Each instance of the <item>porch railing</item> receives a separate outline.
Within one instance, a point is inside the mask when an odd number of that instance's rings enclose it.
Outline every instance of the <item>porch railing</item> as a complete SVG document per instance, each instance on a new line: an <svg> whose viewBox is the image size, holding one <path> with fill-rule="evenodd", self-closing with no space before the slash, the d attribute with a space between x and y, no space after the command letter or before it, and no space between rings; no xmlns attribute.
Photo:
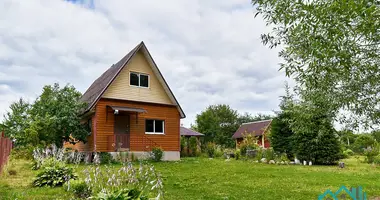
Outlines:
<svg viewBox="0 0 380 200"><path fill-rule="evenodd" d="M129 149L129 151L151 151L154 147L158 146L158 144L144 135L134 135L129 136L125 134L114 134L116 135L108 136L108 150L111 151L116 151L122 149Z"/></svg>

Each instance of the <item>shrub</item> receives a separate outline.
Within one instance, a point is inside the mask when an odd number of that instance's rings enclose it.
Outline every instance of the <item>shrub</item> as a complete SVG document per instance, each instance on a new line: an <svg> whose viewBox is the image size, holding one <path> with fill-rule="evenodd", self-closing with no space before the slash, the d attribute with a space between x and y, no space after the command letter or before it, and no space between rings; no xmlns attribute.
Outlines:
<svg viewBox="0 0 380 200"><path fill-rule="evenodd" d="M100 155L100 160L101 164L108 164L114 161L113 160L113 159L111 154L107 152L101 152Z"/></svg>
<svg viewBox="0 0 380 200"><path fill-rule="evenodd" d="M197 141L196 137L190 137L188 147L190 151L190 156L197 156L199 155Z"/></svg>
<svg viewBox="0 0 380 200"><path fill-rule="evenodd" d="M91 196L92 195L92 191L88 185L83 181L79 180L71 180L67 182L66 181L65 186L67 191L69 191L73 192L75 197L85 199Z"/></svg>
<svg viewBox="0 0 380 200"><path fill-rule="evenodd" d="M156 162L162 161L161 160L163 156L163 150L159 147L154 147L152 150L151 155L151 159Z"/></svg>
<svg viewBox="0 0 380 200"><path fill-rule="evenodd" d="M274 160L276 156L275 157L275 153L273 149L274 148L268 148L264 150L264 156L268 161L273 160Z"/></svg>
<svg viewBox="0 0 380 200"><path fill-rule="evenodd" d="M264 153L262 148L258 148L255 159L260 162L262 161L260 160L264 157Z"/></svg>
<svg viewBox="0 0 380 200"><path fill-rule="evenodd" d="M379 145L375 145L371 147L368 147L368 148L364 150L364 155L366 156L365 161L368 163L374 163L376 157L380 154L380 150Z"/></svg>
<svg viewBox="0 0 380 200"><path fill-rule="evenodd" d="M374 158L374 162L372 163L376 163L374 164L380 165L380 155L379 155Z"/></svg>
<svg viewBox="0 0 380 200"><path fill-rule="evenodd" d="M90 199L101 200L122 200L126 199L131 200L146 200L150 199L146 196L144 196L143 192L136 189L128 190L130 189L118 189L120 190L102 191L100 192L95 196Z"/></svg>
<svg viewBox="0 0 380 200"><path fill-rule="evenodd" d="M239 149L235 150L235 159L238 160L240 159L241 155L241 153Z"/></svg>
<svg viewBox="0 0 380 200"><path fill-rule="evenodd" d="M239 150L240 149L242 155L246 155L247 150L253 150L258 148L257 139L253 134L247 134L247 133L243 135L245 136L244 137L242 142L239 146Z"/></svg>
<svg viewBox="0 0 380 200"><path fill-rule="evenodd" d="M224 150L224 158L227 158L225 159L230 158L234 158L235 156L235 151L236 150L227 148L225 149Z"/></svg>
<svg viewBox="0 0 380 200"><path fill-rule="evenodd" d="M53 187L57 186L61 186L66 182L72 179L76 179L77 177L74 173L72 168L68 167L63 163L56 163L55 165L50 167L50 166L43 168L43 170L38 174L36 179L34 180L33 185L38 187L47 186L51 186Z"/></svg>
<svg viewBox="0 0 380 200"><path fill-rule="evenodd" d="M207 146L206 149L208 157L212 158L215 157L216 146L215 143L209 142L208 144L207 142Z"/></svg>
<svg viewBox="0 0 380 200"><path fill-rule="evenodd" d="M365 149L366 149L375 145L376 143L376 142L372 135L366 134L360 134L358 138L355 141L353 145L353 149L355 152L356 153L360 153L360 154L364 153Z"/></svg>
<svg viewBox="0 0 380 200"><path fill-rule="evenodd" d="M181 156L188 156L188 154L187 141L185 137L181 137L180 144L181 142L181 153L180 151Z"/></svg>

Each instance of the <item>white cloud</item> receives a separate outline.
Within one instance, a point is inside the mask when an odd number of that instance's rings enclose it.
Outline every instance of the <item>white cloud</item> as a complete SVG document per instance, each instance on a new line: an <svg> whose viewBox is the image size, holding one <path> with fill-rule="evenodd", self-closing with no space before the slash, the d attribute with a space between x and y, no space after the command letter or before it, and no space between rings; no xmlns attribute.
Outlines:
<svg viewBox="0 0 380 200"><path fill-rule="evenodd" d="M182 122L187 126L194 121L194 117L210 104L227 103L240 112L262 112L269 113L277 108L279 96L283 94L285 75L277 70L279 61L276 51L264 47L260 41L260 34L266 31L264 21L253 17L253 9L249 1L245 0L226 1L196 0L179 1L175 0L153 1L95 1L93 10L83 6L59 0L48 1L44 0L16 1L4 0L0 9L0 116L4 113L10 102L15 101L20 97L33 98L39 94L43 85L58 82L62 84L71 83L82 92L102 73L126 54L131 49L143 39L188 117Z"/></svg>

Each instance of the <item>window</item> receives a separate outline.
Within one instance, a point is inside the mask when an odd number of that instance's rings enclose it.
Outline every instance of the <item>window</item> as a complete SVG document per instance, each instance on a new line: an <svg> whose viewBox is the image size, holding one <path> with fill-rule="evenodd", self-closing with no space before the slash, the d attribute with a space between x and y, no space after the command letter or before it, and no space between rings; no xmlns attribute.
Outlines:
<svg viewBox="0 0 380 200"><path fill-rule="evenodd" d="M149 75L133 72L130 72L130 85L141 87L145 87L148 88L149 86Z"/></svg>
<svg viewBox="0 0 380 200"><path fill-rule="evenodd" d="M164 134L164 120L146 120L145 126L145 130L146 134Z"/></svg>

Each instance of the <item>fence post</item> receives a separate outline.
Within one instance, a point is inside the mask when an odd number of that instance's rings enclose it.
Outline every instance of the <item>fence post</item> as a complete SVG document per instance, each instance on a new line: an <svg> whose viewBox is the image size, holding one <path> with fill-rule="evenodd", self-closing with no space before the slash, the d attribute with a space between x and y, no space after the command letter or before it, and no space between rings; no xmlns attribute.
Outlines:
<svg viewBox="0 0 380 200"><path fill-rule="evenodd" d="M4 156L4 148L3 141L4 141L1 135L0 136L0 172L2 171Z"/></svg>

